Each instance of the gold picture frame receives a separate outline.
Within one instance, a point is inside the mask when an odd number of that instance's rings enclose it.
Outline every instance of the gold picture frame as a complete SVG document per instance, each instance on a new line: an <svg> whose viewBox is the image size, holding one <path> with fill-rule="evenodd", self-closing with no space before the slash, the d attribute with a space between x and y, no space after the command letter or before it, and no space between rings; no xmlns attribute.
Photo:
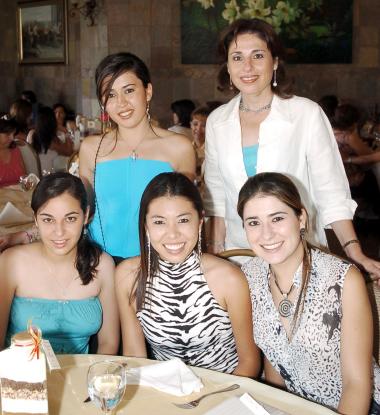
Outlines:
<svg viewBox="0 0 380 415"><path fill-rule="evenodd" d="M17 7L17 26L18 44L19 64L67 64L67 8L65 0L39 0L37 1L26 1L18 2Z"/></svg>

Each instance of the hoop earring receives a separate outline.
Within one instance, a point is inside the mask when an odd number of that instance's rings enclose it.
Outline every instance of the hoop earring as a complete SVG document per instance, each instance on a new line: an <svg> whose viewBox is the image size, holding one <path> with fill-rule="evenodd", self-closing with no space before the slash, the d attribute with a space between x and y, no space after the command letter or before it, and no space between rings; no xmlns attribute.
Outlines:
<svg viewBox="0 0 380 415"><path fill-rule="evenodd" d="M198 241L197 246L197 253L199 261L201 260L202 254L202 242L201 229L199 229Z"/></svg>
<svg viewBox="0 0 380 415"><path fill-rule="evenodd" d="M273 84L272 82L273 87L277 87L278 83L277 82L277 76L276 78L277 69L274 70L273 79Z"/></svg>
<svg viewBox="0 0 380 415"><path fill-rule="evenodd" d="M146 233L147 238L147 242L148 258L148 268L147 273L148 271L147 280L148 281L150 281L151 275L151 245L149 233Z"/></svg>
<svg viewBox="0 0 380 415"><path fill-rule="evenodd" d="M149 111L150 109L150 103L151 102L147 101L146 113L149 124L151 121L151 116Z"/></svg>

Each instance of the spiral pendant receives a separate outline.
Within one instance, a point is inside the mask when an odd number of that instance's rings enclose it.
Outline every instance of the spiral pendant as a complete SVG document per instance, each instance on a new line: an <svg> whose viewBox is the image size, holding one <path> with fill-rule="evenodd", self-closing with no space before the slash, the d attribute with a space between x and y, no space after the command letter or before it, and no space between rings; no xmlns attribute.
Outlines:
<svg viewBox="0 0 380 415"><path fill-rule="evenodd" d="M282 300L281 300L278 307L278 311L281 316L287 318L291 316L293 311L293 304L291 301L286 298Z"/></svg>

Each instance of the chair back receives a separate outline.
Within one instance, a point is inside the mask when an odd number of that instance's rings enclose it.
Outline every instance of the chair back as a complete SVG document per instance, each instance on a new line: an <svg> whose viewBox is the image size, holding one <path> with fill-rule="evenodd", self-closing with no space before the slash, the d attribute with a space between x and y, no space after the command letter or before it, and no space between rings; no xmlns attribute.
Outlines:
<svg viewBox="0 0 380 415"><path fill-rule="evenodd" d="M239 248L235 249L232 249L220 252L218 255L219 257L227 259L231 257L242 256L254 257L256 256L254 252L250 249Z"/></svg>
<svg viewBox="0 0 380 415"><path fill-rule="evenodd" d="M21 153L25 168L27 174L33 173L39 178L41 178L41 165L40 160L38 155L32 146L26 142L22 140L15 140L15 143L19 149Z"/></svg>

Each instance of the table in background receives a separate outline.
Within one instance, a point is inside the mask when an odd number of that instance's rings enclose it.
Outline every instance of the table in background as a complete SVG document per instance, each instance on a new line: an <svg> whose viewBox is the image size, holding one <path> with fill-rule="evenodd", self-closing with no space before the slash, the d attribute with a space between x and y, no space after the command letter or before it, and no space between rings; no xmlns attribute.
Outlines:
<svg viewBox="0 0 380 415"><path fill-rule="evenodd" d="M0 213L5 206L7 202L11 202L15 207L29 217L30 217L30 222L19 224L0 225L0 235L7 234L22 230L26 230L30 228L34 223L33 216L33 212L30 206L30 203L33 191L23 191L20 185L11 185L13 186L0 187Z"/></svg>
<svg viewBox="0 0 380 415"><path fill-rule="evenodd" d="M335 413L323 407L286 392L271 387L250 379L221 373L200 368L191 368L201 378L204 385L200 393L182 397L178 397L160 392L152 388L134 385L127 385L126 392L122 401L114 413L118 415L176 415L180 414L197 415L203 414L225 400L233 396L241 396L245 391L257 400L292 415L331 415ZM49 415L97 414L101 415L100 409L96 408L92 402L83 403L88 395L86 378L89 365L97 361L107 360L126 361L124 357L93 355L59 355L58 359L62 367L61 371L53 371L48 377ZM211 396L203 401L196 409L180 409L173 405L173 402L180 403L186 402L208 392L233 384L237 383L242 387L234 391ZM154 361L137 358L126 358L130 368L156 363Z"/></svg>

